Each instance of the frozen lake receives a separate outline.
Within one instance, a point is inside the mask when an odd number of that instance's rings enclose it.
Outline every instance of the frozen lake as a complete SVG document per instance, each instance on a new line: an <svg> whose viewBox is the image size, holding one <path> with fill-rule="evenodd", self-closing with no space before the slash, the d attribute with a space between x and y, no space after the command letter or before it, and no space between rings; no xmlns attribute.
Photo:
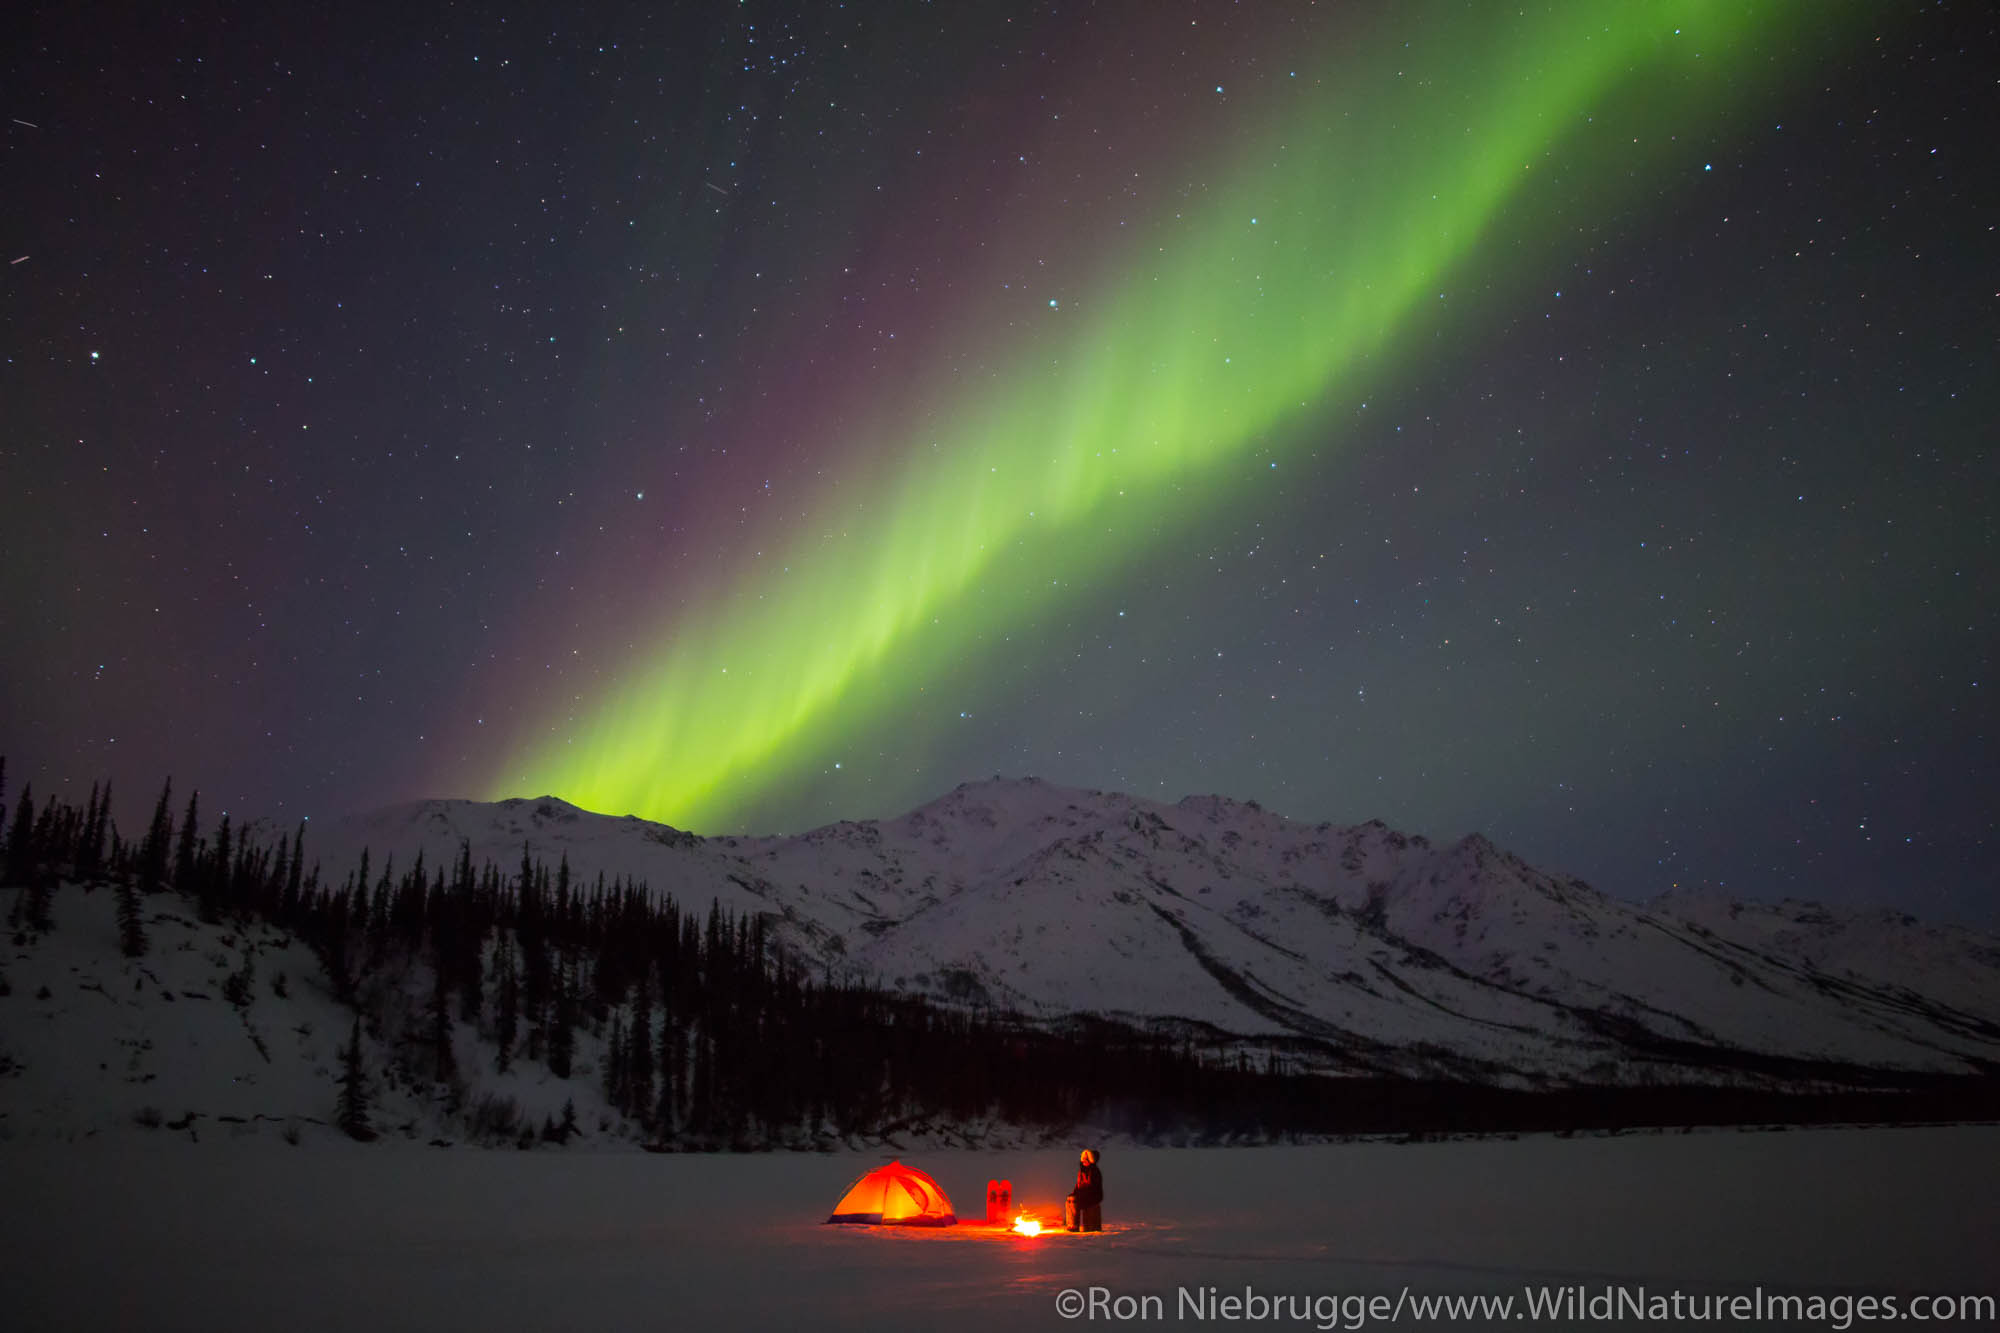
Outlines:
<svg viewBox="0 0 2000 1333"><path fill-rule="evenodd" d="M219 1330L821 1328L1062 1328L1056 1296L1067 1288L1163 1298L1165 1324L1203 1326L1175 1315L1179 1287L1311 1296L1518 1292L1531 1284L1619 1285L1706 1292L1991 1293L2000 1290L2000 1127L1735 1133L1221 1150L1114 1150L1105 1157L1107 1235L1020 1240L972 1230L918 1232L819 1225L850 1180L892 1155L661 1156L581 1150L525 1153L310 1141L295 1149L268 1135L232 1141L134 1134L96 1144L0 1144L0 1302L11 1328ZM963 1217L981 1214L988 1177L1011 1178L1018 1202L1053 1211L1074 1172L1073 1151L901 1153L944 1185Z"/></svg>

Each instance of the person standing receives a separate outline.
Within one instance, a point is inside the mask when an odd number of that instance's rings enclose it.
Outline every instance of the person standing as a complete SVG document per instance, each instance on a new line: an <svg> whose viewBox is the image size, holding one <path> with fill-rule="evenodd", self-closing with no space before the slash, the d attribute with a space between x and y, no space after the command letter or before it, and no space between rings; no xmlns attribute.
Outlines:
<svg viewBox="0 0 2000 1333"><path fill-rule="evenodd" d="M1081 1152L1075 1187L1066 1199L1065 1214L1066 1228L1071 1231L1102 1232L1103 1181L1095 1150L1085 1149Z"/></svg>

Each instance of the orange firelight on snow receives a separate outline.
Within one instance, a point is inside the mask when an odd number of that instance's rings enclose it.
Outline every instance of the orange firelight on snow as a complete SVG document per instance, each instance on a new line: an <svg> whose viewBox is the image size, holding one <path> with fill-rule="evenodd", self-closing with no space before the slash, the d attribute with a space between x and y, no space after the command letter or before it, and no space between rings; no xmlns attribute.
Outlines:
<svg viewBox="0 0 2000 1333"><path fill-rule="evenodd" d="M1023 1214L1016 1217L1012 1230L1019 1234L1031 1237L1039 1235L1042 1229L1042 1225L1038 1220L1032 1219Z"/></svg>

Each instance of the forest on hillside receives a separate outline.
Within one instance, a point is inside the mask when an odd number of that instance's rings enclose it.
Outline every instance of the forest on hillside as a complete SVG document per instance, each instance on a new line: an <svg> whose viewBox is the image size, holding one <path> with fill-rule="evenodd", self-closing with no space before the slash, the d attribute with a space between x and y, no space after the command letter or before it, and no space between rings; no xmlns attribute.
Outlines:
<svg viewBox="0 0 2000 1333"><path fill-rule="evenodd" d="M1439 1080L1326 1076L1313 1070L1331 1052L1250 1050L1232 1035L1183 1025L1142 1028L1086 1014L1050 1020L898 992L837 976L772 944L766 918L687 906L641 881L576 878L565 859L552 868L525 845L518 866L474 865L467 847L449 864L373 865L367 851L334 879L312 858L303 829L265 844L234 830L226 815L204 830L198 793L179 806L167 781L144 833L127 838L114 825L109 784L94 786L83 809L24 789L8 819L0 759L0 872L14 893L7 924L18 947L58 929L66 886L108 887L117 896L120 949L143 958L154 901L170 894L209 924L264 922L307 944L321 964L320 983L354 1016L337 1086L327 1089L330 1115L355 1137L370 1137L369 1090L385 1078L422 1094L475 1140L529 1145L566 1140L574 1124L524 1124L512 1104L473 1094L473 1061L504 1073L517 1062L538 1062L556 1079L580 1078L579 1042L598 1054L589 1072L636 1139L670 1149L808 1147L992 1120L1054 1136L1079 1125L1148 1142L1211 1143L1356 1133L1431 1134L1739 1123L1991 1118L1999 1105L1991 1080L1929 1080L1798 1093L1723 1086L1505 1088ZM367 1067L362 1030L391 1055L386 1068Z"/></svg>

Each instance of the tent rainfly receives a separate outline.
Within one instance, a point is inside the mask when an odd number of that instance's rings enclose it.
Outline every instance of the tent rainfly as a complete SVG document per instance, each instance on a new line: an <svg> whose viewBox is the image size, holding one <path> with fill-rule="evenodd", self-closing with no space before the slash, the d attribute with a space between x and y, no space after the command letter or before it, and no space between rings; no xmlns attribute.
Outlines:
<svg viewBox="0 0 2000 1333"><path fill-rule="evenodd" d="M927 1173L893 1162L865 1173L850 1186L826 1221L832 1223L934 1226L955 1226L956 1220L949 1197Z"/></svg>

